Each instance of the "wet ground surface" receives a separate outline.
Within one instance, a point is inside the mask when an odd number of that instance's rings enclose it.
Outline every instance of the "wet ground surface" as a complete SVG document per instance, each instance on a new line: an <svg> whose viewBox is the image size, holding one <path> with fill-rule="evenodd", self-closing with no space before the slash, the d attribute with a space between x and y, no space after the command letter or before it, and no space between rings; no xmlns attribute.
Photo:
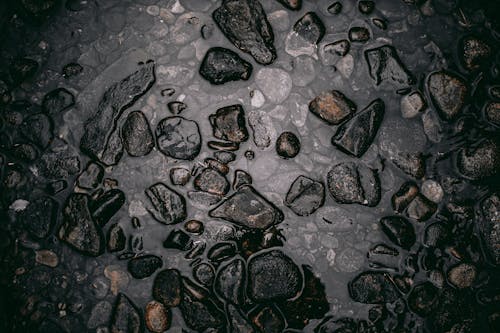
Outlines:
<svg viewBox="0 0 500 333"><path fill-rule="evenodd" d="M349 1L206 0L26 0L1 3L0 132L1 219L0 248L1 268L0 332L387 332L500 332L498 268L500 261L500 138L500 71L498 6L493 1L411 0Z"/></svg>

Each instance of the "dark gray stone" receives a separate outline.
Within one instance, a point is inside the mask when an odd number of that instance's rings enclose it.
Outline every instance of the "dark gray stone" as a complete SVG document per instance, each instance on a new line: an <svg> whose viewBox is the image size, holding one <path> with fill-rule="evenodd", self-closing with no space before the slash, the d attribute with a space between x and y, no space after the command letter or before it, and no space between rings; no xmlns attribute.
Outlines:
<svg viewBox="0 0 500 333"><path fill-rule="evenodd" d="M43 149L47 148L52 141L54 137L53 130L53 123L51 118L47 115L43 113L40 113L29 116L23 122L20 127L20 131L23 136L28 140Z"/></svg>
<svg viewBox="0 0 500 333"><path fill-rule="evenodd" d="M121 129L121 135L124 148L130 156L137 157L144 156L150 153L154 147L154 138L148 121L145 115L140 111L134 111L128 115Z"/></svg>
<svg viewBox="0 0 500 333"><path fill-rule="evenodd" d="M387 45L385 45L380 47L371 49L365 51L365 56L369 69L370 75L377 85L381 84L382 82L387 81L393 84L398 88L403 88L413 84L415 80L410 72L409 72L401 61L394 47Z"/></svg>
<svg viewBox="0 0 500 333"><path fill-rule="evenodd" d="M235 306L229 303L228 302L226 309L226 314L228 318L229 332L238 333L255 333L255 330L250 323L244 314Z"/></svg>
<svg viewBox="0 0 500 333"><path fill-rule="evenodd" d="M250 314L251 319L255 327L257 327L260 332L273 333L282 333L285 326L285 320L280 312L273 306L265 306L261 308L254 311Z"/></svg>
<svg viewBox="0 0 500 333"><path fill-rule="evenodd" d="M183 196L162 183L156 183L148 188L145 192L152 204L155 210L151 212L157 220L165 224L176 224L184 221L187 216L186 206L186 202Z"/></svg>
<svg viewBox="0 0 500 333"><path fill-rule="evenodd" d="M393 302L399 297L397 291L388 274L383 272L372 272L368 271L362 273L349 282L348 287L350 296L354 301L367 304L380 304L389 302Z"/></svg>
<svg viewBox="0 0 500 333"><path fill-rule="evenodd" d="M412 224L406 218L398 216L387 216L380 219L382 230L393 243L407 250L408 250L415 244L416 238L415 230Z"/></svg>
<svg viewBox="0 0 500 333"><path fill-rule="evenodd" d="M83 68L80 64L76 63L69 63L63 67L62 74L64 78L68 79L75 76L79 75L82 71L83 73Z"/></svg>
<svg viewBox="0 0 500 333"><path fill-rule="evenodd" d="M209 118L211 124L213 128L213 136L219 139L230 141L236 143L247 141L249 135L246 126L244 110L242 106L238 104L219 108L215 114L210 115Z"/></svg>
<svg viewBox="0 0 500 333"><path fill-rule="evenodd" d="M88 162L87 166L83 172L79 176L77 180L77 185L84 189L95 189L99 184L102 180L104 173L104 169L98 164L94 162Z"/></svg>
<svg viewBox="0 0 500 333"><path fill-rule="evenodd" d="M118 223L111 225L108 231L108 242L107 244L109 253L110 252L117 252L122 251L125 249L126 243L126 237L124 232L120 225Z"/></svg>
<svg viewBox="0 0 500 333"><path fill-rule="evenodd" d="M338 56L344 57L349 51L350 49L350 44L348 40L347 39L343 39L332 43L330 43L324 46L323 49L325 53L332 53Z"/></svg>
<svg viewBox="0 0 500 333"><path fill-rule="evenodd" d="M243 59L236 53L228 49L220 47L213 47L208 50L201 64L199 72L201 76L211 83L217 85L232 81L244 80L248 80L252 72L253 66L248 62Z"/></svg>
<svg viewBox="0 0 500 333"><path fill-rule="evenodd" d="M164 247L167 248L175 249L183 251L187 251L191 249L192 249L193 245L191 238L188 234L181 230L172 230L167 237L163 244Z"/></svg>
<svg viewBox="0 0 500 333"><path fill-rule="evenodd" d="M465 103L465 100L468 94L467 84L462 79L455 75L444 71L439 71L430 74L427 80L427 87L430 96L441 118L448 121L455 119L460 114Z"/></svg>
<svg viewBox="0 0 500 333"><path fill-rule="evenodd" d="M313 213L324 204L325 196L325 188L323 183L304 176L300 176L295 179L287 193L284 203L288 207L296 214L299 216L307 216Z"/></svg>
<svg viewBox="0 0 500 333"><path fill-rule="evenodd" d="M470 71L475 70L488 65L488 60L491 58L492 52L490 45L483 40L472 36L466 36L460 41L459 48L459 52L462 63L466 69Z"/></svg>
<svg viewBox="0 0 500 333"><path fill-rule="evenodd" d="M202 285L206 287L211 288L213 283L215 279L215 271L212 265L211 265L207 263L201 263L193 268L193 276L196 281Z"/></svg>
<svg viewBox="0 0 500 333"><path fill-rule="evenodd" d="M169 308L178 306L180 304L182 295L182 287L181 276L178 270L174 269L167 269L159 272L156 276L153 283L153 298L161 303L165 306Z"/></svg>
<svg viewBox="0 0 500 333"><path fill-rule="evenodd" d="M146 278L150 276L155 272L162 267L163 263L161 258L157 256L153 255L145 255L133 258L129 260L127 268L130 273L134 278L138 279L142 279Z"/></svg>
<svg viewBox="0 0 500 333"><path fill-rule="evenodd" d="M371 37L370 32L367 28L363 27L354 27L350 28L348 33L349 39L352 42L360 43L364 43L368 41Z"/></svg>
<svg viewBox="0 0 500 333"><path fill-rule="evenodd" d="M498 230L500 229L500 198L497 193L493 193L481 202L481 210L482 218L480 219L479 228L483 241L483 246L488 254L489 259L496 265L500 265L500 234Z"/></svg>
<svg viewBox="0 0 500 333"><path fill-rule="evenodd" d="M30 202L25 209L21 211L17 217L17 219L26 229L30 235L36 238L44 238L48 235L56 220L58 204L55 200L47 196L34 199Z"/></svg>
<svg viewBox="0 0 500 333"><path fill-rule="evenodd" d="M215 279L215 283L214 287L216 292L225 300L233 304L240 305L244 305L246 271L245 262L240 258L236 258L228 263L220 267Z"/></svg>
<svg viewBox="0 0 500 333"><path fill-rule="evenodd" d="M57 114L70 108L75 104L75 99L73 94L64 88L58 88L50 92L45 95L42 102L42 111L49 114Z"/></svg>
<svg viewBox="0 0 500 333"><path fill-rule="evenodd" d="M250 174L242 170L235 170L233 182L233 189L236 190L240 187L244 185L251 185L252 183L252 178Z"/></svg>
<svg viewBox="0 0 500 333"><path fill-rule="evenodd" d="M140 310L136 306L128 297L121 293L119 293L116 301L113 313L110 324L110 333L142 333L144 330L144 325L142 316Z"/></svg>
<svg viewBox="0 0 500 333"><path fill-rule="evenodd" d="M126 199L124 192L118 189L112 189L105 192L94 201L90 203L90 208L92 215L92 217L97 224L102 227L115 215L124 204Z"/></svg>
<svg viewBox="0 0 500 333"><path fill-rule="evenodd" d="M169 173L170 179L173 185L178 185L183 186L187 184L189 182L191 175L190 171L188 169L180 167L175 167L177 168L172 168Z"/></svg>
<svg viewBox="0 0 500 333"><path fill-rule="evenodd" d="M18 58L13 61L9 67L10 74L13 85L18 85L21 83L34 76L37 71L39 67L38 63L34 60L27 58Z"/></svg>
<svg viewBox="0 0 500 333"><path fill-rule="evenodd" d="M308 12L303 16L294 24L293 29L297 34L305 40L313 44L319 43L324 36L325 32L325 27L323 23L316 13L312 12Z"/></svg>
<svg viewBox="0 0 500 333"><path fill-rule="evenodd" d="M456 166L460 174L464 177L473 180L479 180L498 175L500 170L500 143L492 139L485 139L474 146L462 148L458 151L456 158Z"/></svg>
<svg viewBox="0 0 500 333"><path fill-rule="evenodd" d="M215 170L210 168L206 168L195 177L194 182L194 188L201 191L221 196L226 194L230 190L230 185L228 181L224 175L219 172Z"/></svg>
<svg viewBox="0 0 500 333"><path fill-rule="evenodd" d="M162 153L175 159L188 160L194 159L200 153L202 140L198 124L195 121L189 120L179 116L167 117L160 121L155 132L158 148Z"/></svg>

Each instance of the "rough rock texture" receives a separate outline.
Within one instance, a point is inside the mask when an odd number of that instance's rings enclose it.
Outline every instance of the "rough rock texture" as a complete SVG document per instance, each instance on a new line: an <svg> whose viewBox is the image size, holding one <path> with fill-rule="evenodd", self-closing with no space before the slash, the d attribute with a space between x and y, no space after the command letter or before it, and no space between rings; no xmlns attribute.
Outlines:
<svg viewBox="0 0 500 333"><path fill-rule="evenodd" d="M397 216L388 216L380 219L380 223L383 231L392 242L401 247L408 250L413 246L416 240L416 236L414 227L408 220L403 217Z"/></svg>
<svg viewBox="0 0 500 333"><path fill-rule="evenodd" d="M155 301L151 301L146 305L145 316L145 323L148 330L155 333L162 333L168 330L170 327L172 319L170 318L172 317L171 310L167 308L160 303Z"/></svg>
<svg viewBox="0 0 500 333"><path fill-rule="evenodd" d="M87 154L92 157L102 161L104 153L109 143L112 132L116 130L116 123L123 111L129 107L149 90L155 81L154 62L150 61L140 66L138 70L121 81L111 86L105 93L98 105L96 113L89 118L85 124L85 129L84 134L80 142L80 148Z"/></svg>
<svg viewBox="0 0 500 333"><path fill-rule="evenodd" d="M375 206L379 203L381 196L380 180L376 171L369 168L363 164L357 164L353 162L345 162L336 165L327 173L327 185L330 192L335 201L344 204L350 204L355 203L368 206Z"/></svg>
<svg viewBox="0 0 500 333"><path fill-rule="evenodd" d="M97 224L102 227L115 215L124 204L126 199L124 192L118 189L112 189L105 192L95 200L89 205L92 215L92 217Z"/></svg>
<svg viewBox="0 0 500 333"><path fill-rule="evenodd" d="M344 152L356 157L361 157L368 149L372 143L376 135L384 117L385 109L384 103L381 99L377 99L372 102L364 109L358 113L350 120L339 126L336 133L332 138L332 144Z"/></svg>
<svg viewBox="0 0 500 333"><path fill-rule="evenodd" d="M432 73L428 78L427 83L427 88L435 107L442 119L449 121L455 119L461 112L465 102L468 92L466 84L462 79L453 74L442 71Z"/></svg>
<svg viewBox="0 0 500 333"><path fill-rule="evenodd" d="M260 253L250 258L248 262L248 277L249 275L248 288L249 296L254 300L259 302L266 301L286 300L295 297L300 291L302 287L302 275L299 269L292 260L282 252L278 250L273 250L268 252Z"/></svg>
<svg viewBox="0 0 500 333"><path fill-rule="evenodd" d="M134 111L128 115L121 129L121 134L124 148L130 156L137 157L144 156L150 153L154 147L154 138L148 121L145 115L140 111Z"/></svg>
<svg viewBox="0 0 500 333"><path fill-rule="evenodd" d="M209 216L220 218L247 227L252 228L265 229L273 225L281 223L284 217L282 212L277 207L262 196L252 187L248 185L243 185L232 195L215 208L209 212Z"/></svg>
<svg viewBox="0 0 500 333"><path fill-rule="evenodd" d="M215 331L224 332L225 318L224 313L219 310L215 305L212 299L208 297L196 297L202 295L197 295L186 288L185 288L180 305L180 309L182 313L185 322L188 327L199 332L205 332L211 329Z"/></svg>
<svg viewBox="0 0 500 333"><path fill-rule="evenodd" d="M216 113L209 116L210 122L213 128L213 136L222 140L227 140L232 142L239 143L246 141L248 138L248 132L246 128L245 116L243 108L241 105L237 104L224 107L217 110Z"/></svg>
<svg viewBox="0 0 500 333"><path fill-rule="evenodd" d="M488 253L492 262L496 264L500 264L500 197L496 192L485 198L481 204L482 219L480 219L479 228L483 241L484 247Z"/></svg>
<svg viewBox="0 0 500 333"><path fill-rule="evenodd" d="M398 293L387 273L381 272L372 272L368 271L362 273L349 282L349 294L354 301L367 304L378 304L395 301L398 297Z"/></svg>
<svg viewBox="0 0 500 333"><path fill-rule="evenodd" d="M224 175L219 172L215 170L210 168L206 168L196 176L193 182L195 189L209 193L219 195L224 195L230 190L230 185L228 181Z"/></svg>
<svg viewBox="0 0 500 333"><path fill-rule="evenodd" d="M427 316L432 313L435 309L439 302L439 294L438 290L432 283L428 282L424 282L415 286L411 291L408 296L408 305L411 310L418 315L423 317Z"/></svg>
<svg viewBox="0 0 500 333"><path fill-rule="evenodd" d="M143 332L144 328L143 318L140 311L132 301L128 297L121 293L120 293L117 298L114 309L110 324L110 333L139 333Z"/></svg>
<svg viewBox="0 0 500 333"><path fill-rule="evenodd" d="M231 261L220 268L215 279L215 285L214 287L217 293L225 300L233 304L240 305L244 304L245 290L244 285L245 287L246 272L245 263L241 258L236 258Z"/></svg>
<svg viewBox="0 0 500 333"><path fill-rule="evenodd" d="M315 115L329 124L333 125L337 125L349 118L356 112L356 105L343 94L335 90L327 91L321 93L309 103L309 110Z"/></svg>
<svg viewBox="0 0 500 333"><path fill-rule="evenodd" d="M472 180L479 180L497 175L500 171L500 143L492 139L483 140L473 147L467 147L460 149L456 157L456 166L460 174L465 177Z"/></svg>
<svg viewBox="0 0 500 333"><path fill-rule="evenodd" d="M58 204L55 200L47 196L41 197L33 200L27 205L25 209L20 212L17 219L24 226L31 236L38 238L43 238L47 236L52 228L56 220Z"/></svg>
<svg viewBox="0 0 500 333"><path fill-rule="evenodd" d="M168 308L175 307L179 305L181 301L182 293L182 283L180 274L178 270L174 269L167 269L159 272L156 276L154 280L153 287L153 298L161 303Z"/></svg>
<svg viewBox="0 0 500 333"><path fill-rule="evenodd" d="M320 42L323 37L325 33L325 27L323 23L316 13L312 12L308 12L303 16L294 24L293 29L297 34L305 40L312 44L316 44Z"/></svg>
<svg viewBox="0 0 500 333"><path fill-rule="evenodd" d="M290 132L281 133L276 142L276 151L278 155L284 158L293 158L299 154L300 150L300 142L298 137L294 133Z"/></svg>
<svg viewBox="0 0 500 333"><path fill-rule="evenodd" d="M73 94L64 88L58 88L50 92L45 95L42 102L42 111L54 115L66 110L73 106L75 103L75 99Z"/></svg>
<svg viewBox="0 0 500 333"><path fill-rule="evenodd" d="M483 40L480 39L473 36L466 36L460 41L459 46L459 50L461 58L462 64L470 71L478 69L483 66L487 65L487 61L488 61L492 54L490 45Z"/></svg>
<svg viewBox="0 0 500 333"><path fill-rule="evenodd" d="M296 214L300 216L307 216L313 213L324 204L325 196L325 189L323 183L304 176L299 176L291 185L286 195L284 203L288 207Z"/></svg>
<svg viewBox="0 0 500 333"><path fill-rule="evenodd" d="M198 124L195 121L189 120L179 116L167 117L160 121L155 131L158 149L164 154L176 159L187 160L192 160L198 155L201 149L202 140Z"/></svg>
<svg viewBox="0 0 500 333"><path fill-rule="evenodd" d="M126 245L126 238L125 234L123 230L119 224L115 224L109 227L107 238L108 240L107 246L109 252L118 252L124 250Z"/></svg>
<svg viewBox="0 0 500 333"><path fill-rule="evenodd" d="M187 216L186 206L186 202L183 196L162 183L157 183L146 189L146 194L150 200L155 210L151 212L157 220L165 224L175 224L184 221Z"/></svg>
<svg viewBox="0 0 500 333"><path fill-rule="evenodd" d="M236 53L228 49L220 47L213 47L208 50L201 64L199 72L201 76L211 83L216 85L223 84L230 81L247 80L249 79L253 68L251 64L243 59Z"/></svg>
<svg viewBox="0 0 500 333"><path fill-rule="evenodd" d="M411 73L406 68L401 61L394 47L387 45L365 51L365 56L369 69L370 75L377 85L378 85L385 81L388 81L399 88L403 88L415 83Z"/></svg>
<svg viewBox="0 0 500 333"><path fill-rule="evenodd" d="M93 189L97 187L102 180L104 174L104 170L98 163L90 162L85 169L79 176L77 180L77 185L82 188L87 189Z"/></svg>
<svg viewBox="0 0 500 333"><path fill-rule="evenodd" d="M128 270L132 276L137 279L142 279L151 276L156 270L160 269L163 263L160 257L153 255L145 255L130 259L128 263Z"/></svg>
<svg viewBox="0 0 500 333"><path fill-rule="evenodd" d="M54 137L53 130L53 123L51 118L47 115L43 113L40 113L29 116L23 122L20 127L20 131L23 136L28 140L43 149L47 148L52 141Z"/></svg>

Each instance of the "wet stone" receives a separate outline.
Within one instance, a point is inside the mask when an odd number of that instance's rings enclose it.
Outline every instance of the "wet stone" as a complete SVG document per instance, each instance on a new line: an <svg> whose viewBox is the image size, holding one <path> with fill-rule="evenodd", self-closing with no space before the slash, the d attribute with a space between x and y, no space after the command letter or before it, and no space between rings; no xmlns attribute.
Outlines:
<svg viewBox="0 0 500 333"><path fill-rule="evenodd" d="M337 125L350 118L356 111L356 105L343 94L335 90L322 92L309 103L309 110L315 115L329 124L333 125Z"/></svg>
<svg viewBox="0 0 500 333"><path fill-rule="evenodd" d="M252 183L252 178L250 174L242 170L235 170L234 174L233 183L233 189L236 190L242 186L245 185L251 185Z"/></svg>
<svg viewBox="0 0 500 333"><path fill-rule="evenodd" d="M419 153L406 153L402 152L391 157L392 162L400 169L405 173L409 175L418 179L422 178L425 174L426 165L425 160L423 154Z"/></svg>
<svg viewBox="0 0 500 333"><path fill-rule="evenodd" d="M11 149L11 154L16 158L25 161L30 162L35 161L38 157L38 152L36 148L32 145L30 144L26 144L22 143L24 144L14 144Z"/></svg>
<svg viewBox="0 0 500 333"><path fill-rule="evenodd" d="M415 286L411 291L408 296L408 305L411 311L412 311L418 315L423 317L427 316L432 313L435 309L439 301L439 294L438 290L432 283L428 282L424 282Z"/></svg>
<svg viewBox="0 0 500 333"><path fill-rule="evenodd" d="M202 222L197 220L188 220L184 225L184 230L185 230L190 233L197 234L197 235L202 234L204 230L204 226Z"/></svg>
<svg viewBox="0 0 500 333"><path fill-rule="evenodd" d="M136 306L128 297L121 293L120 293L117 298L114 309L110 324L110 333L138 333L143 332L143 322L140 310Z"/></svg>
<svg viewBox="0 0 500 333"><path fill-rule="evenodd" d="M59 230L59 238L75 249L86 255L93 256L97 256L103 253L104 249L104 237L101 230L92 219L88 206L90 198L87 195L74 193L70 195L65 205L63 212L64 221Z"/></svg>
<svg viewBox="0 0 500 333"><path fill-rule="evenodd" d="M161 258L157 256L153 255L143 255L145 256L136 257L129 260L128 265L128 270L132 276L137 279L142 279L146 278L150 276L155 272L162 267L163 263Z"/></svg>
<svg viewBox="0 0 500 333"><path fill-rule="evenodd" d="M90 208L92 213L92 217L97 224L102 227L115 215L124 204L126 200L124 192L118 189L112 189L107 191L100 196L94 201L90 203Z"/></svg>
<svg viewBox="0 0 500 333"><path fill-rule="evenodd" d="M386 30L387 28L387 22L385 20L378 18L373 18L372 21L373 25L382 30Z"/></svg>
<svg viewBox="0 0 500 333"><path fill-rule="evenodd" d="M351 204L355 203L371 207L375 206L379 203L381 196L380 180L376 171L369 168L363 164L357 164L353 162L345 162L336 165L327 173L327 185L330 193L336 202L344 204Z"/></svg>
<svg viewBox="0 0 500 333"><path fill-rule="evenodd" d="M368 29L364 27L353 27L349 30L348 34L350 42L362 43L367 42L370 38L370 33Z"/></svg>
<svg viewBox="0 0 500 333"><path fill-rule="evenodd" d="M471 264L466 263L462 263L453 267L449 270L447 274L448 280L451 284L457 288L462 289L472 286L475 280L477 275L477 271L475 266Z"/></svg>
<svg viewBox="0 0 500 333"><path fill-rule="evenodd" d="M301 145L298 137L294 133L290 132L281 133L276 142L276 151L279 156L287 159L289 158L293 158L299 154Z"/></svg>
<svg viewBox="0 0 500 333"><path fill-rule="evenodd" d="M276 133L271 119L265 111L251 111L248 116L248 121L251 128L253 132L253 140L257 147L264 149L271 145L272 136Z"/></svg>
<svg viewBox="0 0 500 333"><path fill-rule="evenodd" d="M308 12L303 16L294 24L293 29L297 34L305 40L312 44L316 44L320 42L323 37L325 33L325 27L323 23L316 13L312 12Z"/></svg>
<svg viewBox="0 0 500 333"><path fill-rule="evenodd" d="M223 198L222 196L201 191L188 191L187 195L188 197L195 206L201 206L204 208L206 208L214 205L221 201Z"/></svg>
<svg viewBox="0 0 500 333"><path fill-rule="evenodd" d="M154 147L154 138L148 121L145 115L140 111L136 111L129 113L121 129L121 135L124 148L130 156L137 157L145 156L151 152Z"/></svg>
<svg viewBox="0 0 500 333"><path fill-rule="evenodd" d="M348 40L346 39L342 39L324 46L324 52L327 53L332 53L338 56L343 57L349 52L350 48L350 44Z"/></svg>
<svg viewBox="0 0 500 333"><path fill-rule="evenodd" d="M480 232L485 245L485 249L488 253L490 259L497 265L500 263L500 234L498 231L500 228L500 198L498 194L494 193L482 201L481 206L482 217L480 220Z"/></svg>
<svg viewBox="0 0 500 333"><path fill-rule="evenodd" d="M299 269L293 261L279 250L274 250L257 254L248 260L248 288L249 296L254 300L259 302L268 301L285 300L295 297L300 292L302 285L302 275Z"/></svg>
<svg viewBox="0 0 500 333"><path fill-rule="evenodd" d="M354 301L367 304L380 304L390 302L394 302L398 297L398 293L394 285L391 281L387 273L366 271L360 274L351 281L349 283L349 295Z"/></svg>
<svg viewBox="0 0 500 333"><path fill-rule="evenodd" d="M211 299L203 299L201 300L196 297L192 293L185 290L182 296L182 301L180 304L180 308L186 325L190 328L199 332L213 331L216 332L222 332L226 329L223 327L225 324L225 316L215 305Z"/></svg>
<svg viewBox="0 0 500 333"><path fill-rule="evenodd" d="M496 126L500 126L500 103L498 102L489 102L485 105L484 109L484 113L487 120L487 121Z"/></svg>
<svg viewBox="0 0 500 333"><path fill-rule="evenodd" d="M189 170L185 168L179 167L174 168L170 169L169 176L171 181L173 185L178 185L182 186L186 185L189 181L191 177L191 174Z"/></svg>
<svg viewBox="0 0 500 333"><path fill-rule="evenodd" d="M174 115L178 115L184 111L186 108L187 110L187 106L185 103L177 101L172 101L167 104L167 107L170 113L171 113Z"/></svg>
<svg viewBox="0 0 500 333"><path fill-rule="evenodd" d="M216 159L210 158L206 158L204 161L208 168L215 170L223 175L227 175L229 172L229 168L226 164L222 163Z"/></svg>
<svg viewBox="0 0 500 333"><path fill-rule="evenodd" d="M258 328L260 332L278 333L282 332L285 326L284 318L281 313L274 308L276 307L266 306L257 311L250 315L254 326Z"/></svg>
<svg viewBox="0 0 500 333"><path fill-rule="evenodd" d="M424 100L422 95L417 91L405 96L401 100L401 113L404 118L414 118L419 114L423 112L427 105Z"/></svg>
<svg viewBox="0 0 500 333"><path fill-rule="evenodd" d="M165 224L175 224L184 221L187 216L186 206L186 202L183 196L162 183L157 183L146 189L146 194L150 200L154 208L153 214L155 219Z"/></svg>
<svg viewBox="0 0 500 333"><path fill-rule="evenodd" d="M328 12L329 13L333 15L337 15L341 12L343 7L341 3L338 1L335 2L328 6L327 10Z"/></svg>
<svg viewBox="0 0 500 333"><path fill-rule="evenodd" d="M69 63L63 67L62 74L64 78L68 79L76 76L83 72L83 68L80 64L76 63Z"/></svg>
<svg viewBox="0 0 500 333"><path fill-rule="evenodd" d="M95 305L91 312L90 316L87 323L87 328L94 329L102 325L107 325L111 316L112 309L112 305L107 301L101 301Z"/></svg>
<svg viewBox="0 0 500 333"><path fill-rule="evenodd" d="M202 285L210 288L212 285L215 279L215 271L212 265L205 263L201 263L193 268L193 276L196 281Z"/></svg>
<svg viewBox="0 0 500 333"><path fill-rule="evenodd" d="M104 174L104 170L98 163L90 162L87 166L85 170L80 174L77 180L78 186L84 189L95 189L99 184L102 180Z"/></svg>
<svg viewBox="0 0 500 333"><path fill-rule="evenodd" d="M302 5L302 0L276 0L279 2L287 8L293 10L300 10Z"/></svg>
<svg viewBox="0 0 500 333"><path fill-rule="evenodd" d="M396 86L400 88L410 85L414 82L412 75L406 68L401 61L394 47L387 45L365 51L365 56L368 66L370 75L377 85L378 85L385 81L388 81Z"/></svg>
<svg viewBox="0 0 500 333"><path fill-rule="evenodd" d="M459 150L456 159L456 166L460 174L466 178L474 180L478 180L497 175L500 170L500 143L491 139L486 139L472 147L466 147Z"/></svg>
<svg viewBox="0 0 500 333"><path fill-rule="evenodd" d="M97 107L97 112L86 121L84 134L80 142L80 147L83 152L94 158L101 160L111 139L112 134L115 130L115 124L125 109L132 105L138 99L146 93L151 88L155 81L154 67L154 62L150 61L145 64L141 65L139 69L127 77L111 86L104 94Z"/></svg>
<svg viewBox="0 0 500 333"><path fill-rule="evenodd" d="M207 254L207 257L210 261L215 262L220 262L227 259L232 257L236 254L237 250L235 244L231 242L221 242L211 247Z"/></svg>
<svg viewBox="0 0 500 333"><path fill-rule="evenodd" d="M440 247L445 244L449 237L449 231L446 226L442 225L438 222L430 225L425 229L423 242L425 246L432 247Z"/></svg>
<svg viewBox="0 0 500 333"><path fill-rule="evenodd" d="M239 145L238 143L230 142L210 141L206 145L211 149L230 152L235 151L239 149Z"/></svg>
<svg viewBox="0 0 500 333"><path fill-rule="evenodd" d="M332 144L347 154L357 157L361 157L368 149L372 143L382 122L385 111L385 103L380 99L376 99L365 108L348 121L339 126L336 133L332 138Z"/></svg>
<svg viewBox="0 0 500 333"><path fill-rule="evenodd" d="M210 168L206 168L194 178L194 185L195 189L212 194L219 195L224 195L230 190L230 185L225 176L219 172L215 170Z"/></svg>
<svg viewBox="0 0 500 333"><path fill-rule="evenodd" d="M432 215L436 212L437 208L436 204L425 197L425 196L418 194L410 203L407 209L407 213L408 217L420 221L425 221L432 217Z"/></svg>
<svg viewBox="0 0 500 333"><path fill-rule="evenodd" d="M154 280L153 287L153 298L168 308L176 307L180 304L182 295L182 286L181 277L179 271L175 269L167 269L159 272L156 276Z"/></svg>
<svg viewBox="0 0 500 333"><path fill-rule="evenodd" d="M156 129L155 132L158 148L162 153L175 159L190 160L194 159L199 153L201 149L201 144L202 140L198 124L194 121L186 119L177 115L176 117L168 117L161 120Z"/></svg>
<svg viewBox="0 0 500 333"><path fill-rule="evenodd" d="M488 61L492 54L491 46L484 41L478 38L471 36L467 36L461 40L459 46L459 50L462 63L469 71L478 69L483 66L488 64Z"/></svg>
<svg viewBox="0 0 500 333"><path fill-rule="evenodd" d="M12 63L9 68L9 70L12 82L15 86L21 83L34 76L37 71L39 67L38 63L34 60L27 58L16 58Z"/></svg>
<svg viewBox="0 0 500 333"><path fill-rule="evenodd" d="M249 322L245 315L235 306L229 303L228 302L226 310L226 314L228 319L228 326L229 332L240 333L255 333L255 330Z"/></svg>
<svg viewBox="0 0 500 333"><path fill-rule="evenodd" d="M199 72L201 76L211 83L217 85L232 81L244 80L248 80L252 72L253 66L248 62L243 59L236 53L228 49L220 47L215 47L208 50L201 64Z"/></svg>
<svg viewBox="0 0 500 333"><path fill-rule="evenodd" d="M171 310L165 307L160 303L155 301L151 301L146 305L145 316L145 320L146 328L150 331L156 333L161 333L167 331L170 327L172 318Z"/></svg>
<svg viewBox="0 0 500 333"><path fill-rule="evenodd" d="M23 122L20 127L20 131L23 136L28 140L43 149L47 148L52 141L54 137L53 130L53 123L51 118L47 115L43 113L40 113L29 116Z"/></svg>
<svg viewBox="0 0 500 333"><path fill-rule="evenodd" d="M226 37L238 48L242 51L250 54L259 63L265 65L271 64L276 58L276 51L274 45L274 36L272 28L267 19L263 8L259 1L253 0L231 0L225 2L218 8L212 14L214 20Z"/></svg>
<svg viewBox="0 0 500 333"><path fill-rule="evenodd" d="M409 250L414 244L416 240L416 236L414 227L408 220L403 217L397 216L388 216L380 219L380 223L383 231L390 240L395 244L407 250Z"/></svg>
<svg viewBox="0 0 500 333"><path fill-rule="evenodd" d="M25 209L21 211L17 217L17 219L26 229L30 235L36 238L44 238L49 234L56 220L58 204L55 200L47 196L41 197L33 200L27 205Z"/></svg>
<svg viewBox="0 0 500 333"><path fill-rule="evenodd" d="M248 138L248 132L246 128L244 111L242 106L238 104L219 108L215 114L210 115L209 118L211 124L213 128L213 134L216 138L230 141L236 143L240 143L246 141Z"/></svg>
<svg viewBox="0 0 500 333"><path fill-rule="evenodd" d="M442 71L435 72L430 75L427 80L427 88L434 104L441 118L448 121L455 119L461 112L465 102L468 92L466 84L462 79L450 73Z"/></svg>
<svg viewBox="0 0 500 333"><path fill-rule="evenodd" d="M186 251L190 250L193 246L193 243L190 236L186 233L181 230L172 230L169 234L166 239L163 243L164 248L178 249L176 250Z"/></svg>
<svg viewBox="0 0 500 333"><path fill-rule="evenodd" d="M392 207L395 211L400 213L403 212L417 195L419 192L417 185L413 182L405 182L399 189L391 198Z"/></svg>
<svg viewBox="0 0 500 333"><path fill-rule="evenodd" d="M64 88L58 88L50 92L45 95L42 102L42 111L49 114L57 114L72 107L75 103L75 99L73 94Z"/></svg>
<svg viewBox="0 0 500 333"><path fill-rule="evenodd" d="M292 184L286 195L284 203L288 207L296 214L299 216L307 216L313 213L324 204L325 196L325 188L323 183L304 176L298 176Z"/></svg>
<svg viewBox="0 0 500 333"><path fill-rule="evenodd" d="M244 287L246 274L245 262L241 258L237 258L220 267L215 279L215 285L214 287L217 293L225 300L233 304L239 305L243 305L244 301L245 291Z"/></svg>
<svg viewBox="0 0 500 333"><path fill-rule="evenodd" d="M124 232L122 228L119 224L114 224L109 228L107 237L108 241L107 245L109 253L110 252L117 252L122 251L125 249L126 243L126 237Z"/></svg>
<svg viewBox="0 0 500 333"><path fill-rule="evenodd" d="M209 216L223 219L245 227L251 228L266 229L271 226L282 222L284 217L282 212L273 204L266 199L252 187L248 185L240 186L236 192L225 200L219 205L209 212Z"/></svg>

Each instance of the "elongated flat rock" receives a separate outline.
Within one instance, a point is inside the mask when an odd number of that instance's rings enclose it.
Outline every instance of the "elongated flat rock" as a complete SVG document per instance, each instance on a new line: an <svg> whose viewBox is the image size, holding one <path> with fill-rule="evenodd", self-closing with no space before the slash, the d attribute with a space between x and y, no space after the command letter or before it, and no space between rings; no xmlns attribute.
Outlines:
<svg viewBox="0 0 500 333"><path fill-rule="evenodd" d="M153 61L150 61L145 64L141 65L138 70L122 80L116 83L107 90L98 105L96 113L87 120L84 126L85 130L80 143L81 150L93 158L103 161L103 157L113 132L115 132L117 122L123 111L132 105L151 88L155 81L155 75L154 70L155 66Z"/></svg>
<svg viewBox="0 0 500 333"><path fill-rule="evenodd" d="M152 213L157 220L165 224L173 224L181 222L187 217L186 206L186 202L183 196L162 183L157 183L146 189L146 194L150 200L155 209Z"/></svg>

